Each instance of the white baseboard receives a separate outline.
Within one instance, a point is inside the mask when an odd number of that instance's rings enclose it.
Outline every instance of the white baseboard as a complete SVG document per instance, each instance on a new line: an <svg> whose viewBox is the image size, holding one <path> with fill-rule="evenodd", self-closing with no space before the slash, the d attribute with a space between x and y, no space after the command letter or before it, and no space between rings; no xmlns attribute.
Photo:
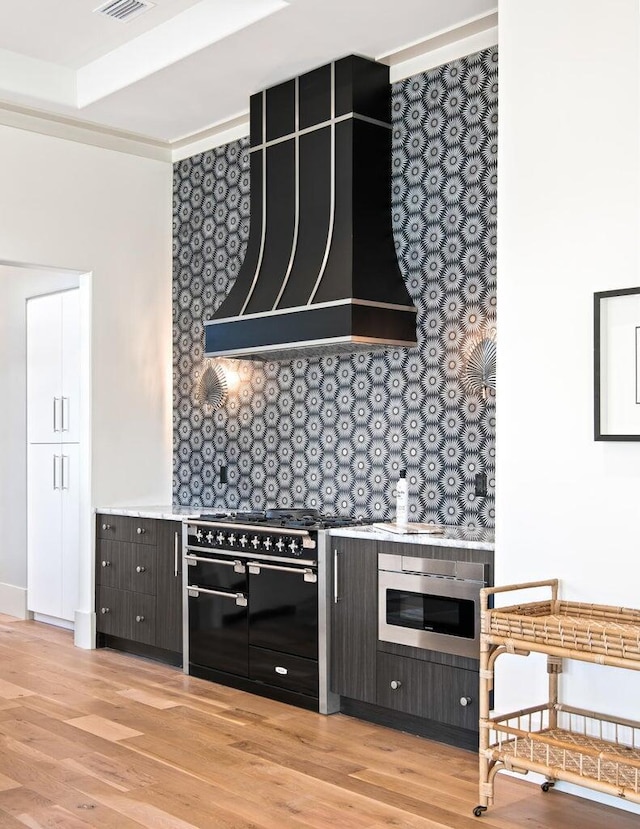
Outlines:
<svg viewBox="0 0 640 829"><path fill-rule="evenodd" d="M94 611L89 612L75 611L75 623L74 642L75 646L85 649L94 649L96 646L96 616Z"/></svg>
<svg viewBox="0 0 640 829"><path fill-rule="evenodd" d="M36 621L69 630L74 630L74 623L69 620L44 614L33 612L33 619Z"/></svg>
<svg viewBox="0 0 640 829"><path fill-rule="evenodd" d="M30 613L27 607L27 589L6 583L0 583L0 613L6 614L24 620L30 618Z"/></svg>

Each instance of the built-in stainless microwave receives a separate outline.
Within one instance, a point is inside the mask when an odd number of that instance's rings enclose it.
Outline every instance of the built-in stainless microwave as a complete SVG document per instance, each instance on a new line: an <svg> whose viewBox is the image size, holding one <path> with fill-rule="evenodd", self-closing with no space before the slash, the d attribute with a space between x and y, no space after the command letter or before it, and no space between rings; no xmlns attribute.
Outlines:
<svg viewBox="0 0 640 829"><path fill-rule="evenodd" d="M488 584L488 565L476 563L434 559L388 554L378 554L378 569L379 602L378 607L378 638L383 641L479 659L480 610L479 590Z"/></svg>

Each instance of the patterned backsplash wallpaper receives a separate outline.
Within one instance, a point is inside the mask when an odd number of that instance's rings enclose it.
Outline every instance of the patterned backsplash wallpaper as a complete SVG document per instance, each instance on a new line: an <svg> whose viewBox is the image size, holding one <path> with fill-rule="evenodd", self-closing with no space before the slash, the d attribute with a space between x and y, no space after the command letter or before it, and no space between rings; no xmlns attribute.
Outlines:
<svg viewBox="0 0 640 829"><path fill-rule="evenodd" d="M174 170L174 503L217 508L317 507L327 512L390 520L395 512L394 487L400 468L407 468L410 520L480 527L494 527L495 400L468 393L461 382L465 359L475 338L496 330L497 101L498 55L494 47L396 83L392 88L392 220L399 264L418 312L419 346L414 349L259 364L242 361L224 361L240 378L224 407L212 413L196 401L197 383L208 362L204 357L204 321L219 306L238 273L249 236L249 139L242 139L176 163ZM475 476L480 470L488 473L488 497L475 497ZM219 466L227 466L228 484L219 482Z"/></svg>

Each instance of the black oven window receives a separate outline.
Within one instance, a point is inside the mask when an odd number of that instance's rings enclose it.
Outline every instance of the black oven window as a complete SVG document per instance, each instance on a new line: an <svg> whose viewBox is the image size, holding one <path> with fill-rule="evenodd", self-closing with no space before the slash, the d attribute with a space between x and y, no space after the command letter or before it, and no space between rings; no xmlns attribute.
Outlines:
<svg viewBox="0 0 640 829"><path fill-rule="evenodd" d="M388 624L419 630L423 630L473 639L475 634L474 625L474 601L465 599L459 599L391 589L386 590L386 615Z"/></svg>

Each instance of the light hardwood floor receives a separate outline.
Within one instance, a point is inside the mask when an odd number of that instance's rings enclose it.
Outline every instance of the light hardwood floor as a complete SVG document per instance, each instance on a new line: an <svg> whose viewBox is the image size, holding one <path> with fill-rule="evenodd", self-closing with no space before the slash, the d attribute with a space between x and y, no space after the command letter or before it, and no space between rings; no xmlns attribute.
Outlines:
<svg viewBox="0 0 640 829"><path fill-rule="evenodd" d="M127 829L210 829L381 829L386 826L401 829L639 829L639 817L555 791L544 795L537 786L502 776L497 779L497 803L481 818L473 818L472 809L477 802L477 760L474 754L339 715L325 717L183 675L179 670L107 650L83 651L73 647L71 633L33 622L16 621L0 615L0 828Z"/></svg>

